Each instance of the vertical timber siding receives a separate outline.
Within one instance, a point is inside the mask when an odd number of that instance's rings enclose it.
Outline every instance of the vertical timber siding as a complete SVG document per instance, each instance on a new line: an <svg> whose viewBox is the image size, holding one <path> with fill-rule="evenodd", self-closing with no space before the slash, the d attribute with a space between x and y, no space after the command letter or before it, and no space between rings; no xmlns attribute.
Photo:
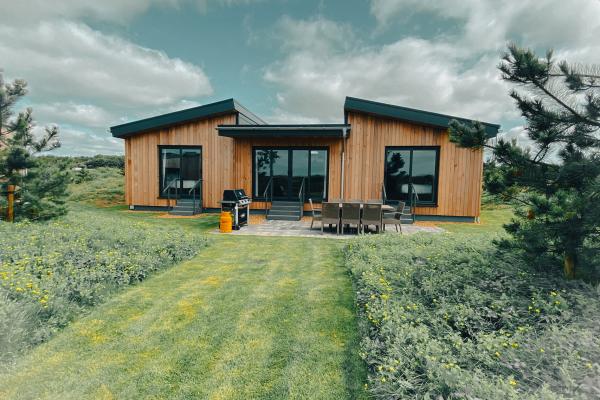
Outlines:
<svg viewBox="0 0 600 400"><path fill-rule="evenodd" d="M402 121L372 116L366 114L350 112L348 116L348 122L351 126L351 133L347 141L346 151L345 198L368 199L381 197L381 186L383 182L385 150L386 146L440 146L438 194L438 207L417 207L416 213L422 215L457 216L479 217L480 212L481 188L483 165L483 151L460 148L450 142L447 130L414 124Z"/></svg>
<svg viewBox="0 0 600 400"><path fill-rule="evenodd" d="M315 146L329 148L328 197L333 198L372 199L381 197L381 186L383 182L385 150L386 146L440 146L438 197L438 207L417 207L417 213L423 215L478 217L480 212L482 163L483 154L481 150L475 151L460 148L449 142L447 130L353 112L348 112L348 122L351 126L351 133L346 142L344 193L340 193L341 181L341 160L342 140L338 138L275 138L235 139L219 136L216 127L220 124L235 124L235 114L217 117L159 130L139 134L125 139L125 167L126 201L128 205L167 206L167 200L159 198L159 180L158 145L191 145L202 146L203 180L203 195L204 207L219 209L223 188L243 188L248 194L252 195L252 148L256 146L291 147ZM253 202L252 209L264 208L264 203Z"/></svg>
<svg viewBox="0 0 600 400"><path fill-rule="evenodd" d="M168 206L168 200L159 198L159 164L158 145L167 145L202 146L202 153L203 203L204 207L215 208L219 207L223 189L233 187L233 152L234 148L233 139L219 136L216 130L218 124L235 124L235 114L231 114L184 124L168 128L135 135L125 139L125 181L126 201L128 205L161 206Z"/></svg>

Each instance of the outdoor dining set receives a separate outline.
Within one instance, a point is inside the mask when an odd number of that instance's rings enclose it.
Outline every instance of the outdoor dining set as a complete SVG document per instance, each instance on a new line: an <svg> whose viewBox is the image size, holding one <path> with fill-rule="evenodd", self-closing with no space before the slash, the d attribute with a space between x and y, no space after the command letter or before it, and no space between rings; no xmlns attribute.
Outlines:
<svg viewBox="0 0 600 400"><path fill-rule="evenodd" d="M336 234L344 234L345 228L356 228L356 233L361 234L373 227L375 232L379 233L385 231L385 225L394 225L397 232L402 232L402 227L401 222L405 207L405 202L400 202L395 206L385 204L380 200L347 200L335 199L323 202L320 215L314 208L312 199L309 199L313 218L311 224L311 230L315 222L321 222L321 231L323 234L325 225L329 225L331 229L335 224Z"/></svg>

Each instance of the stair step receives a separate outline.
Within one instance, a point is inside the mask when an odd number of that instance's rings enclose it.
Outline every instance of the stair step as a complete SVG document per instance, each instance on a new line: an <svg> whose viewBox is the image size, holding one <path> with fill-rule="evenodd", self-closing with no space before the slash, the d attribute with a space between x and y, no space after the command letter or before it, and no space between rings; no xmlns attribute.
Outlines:
<svg viewBox="0 0 600 400"><path fill-rule="evenodd" d="M196 215L191 211L176 211L174 210L169 212L170 215L183 216L191 216Z"/></svg>
<svg viewBox="0 0 600 400"><path fill-rule="evenodd" d="M287 212L275 211L274 213L271 209L271 211L269 211L268 216L289 216L298 217L298 219L301 215L300 211L294 211L296 212L291 211Z"/></svg>
<svg viewBox="0 0 600 400"><path fill-rule="evenodd" d="M271 209L300 209L300 205L296 204L297 205L283 205L277 204L271 206Z"/></svg>
<svg viewBox="0 0 600 400"><path fill-rule="evenodd" d="M297 201L273 201L272 204L272 206L278 205L289 206L300 206L301 204L301 202Z"/></svg>
<svg viewBox="0 0 600 400"><path fill-rule="evenodd" d="M267 218L267 220L272 220L291 221L299 221L301 217L297 216L293 216L275 215L268 215Z"/></svg>

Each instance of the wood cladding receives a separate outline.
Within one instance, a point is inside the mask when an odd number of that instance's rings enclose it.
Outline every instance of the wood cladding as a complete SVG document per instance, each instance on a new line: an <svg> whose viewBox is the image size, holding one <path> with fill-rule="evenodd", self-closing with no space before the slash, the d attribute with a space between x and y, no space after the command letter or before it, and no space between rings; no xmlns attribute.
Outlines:
<svg viewBox="0 0 600 400"><path fill-rule="evenodd" d="M360 113L348 113L348 122L351 126L351 132L346 145L345 198L367 199L380 197L384 174L385 147L390 146L440 146L438 192L438 207L417 207L416 212L421 215L460 216L478 217L480 212L481 190L481 183L483 168L483 150L475 150L461 148L450 142L448 132L442 129L419 125L397 120L381 118Z"/></svg>
<svg viewBox="0 0 600 400"><path fill-rule="evenodd" d="M440 150L437 207L417 207L417 214L427 215L479 217L480 208L483 155L481 150L462 149L450 142L447 130L353 112L348 112L348 122L351 126L351 132L345 144L338 138L231 138L218 136L217 124L235 124L235 114L227 115L136 135L125 139L126 168L125 173L127 205L166 206L168 201L159 197L158 145L191 145L202 146L203 180L203 205L209 208L219 208L223 190L229 188L243 188L248 194L252 194L252 148L260 146L285 147L328 147L329 154L328 198L372 199L381 197L381 186L383 182L385 150L386 146L439 146ZM341 194L342 174L341 162L343 147L345 151L344 176L344 192ZM264 208L264 202L253 202L252 209Z"/></svg>
<svg viewBox="0 0 600 400"><path fill-rule="evenodd" d="M155 206L168 206L168 200L159 197L159 164L158 145L177 145L202 146L203 199L205 207L220 207L219 203L224 189L232 188L234 168L232 161L232 156L234 149L234 139L219 136L215 128L220 124L234 124L236 118L233 114L207 119L132 136L125 139L125 162L126 202L130 205Z"/></svg>

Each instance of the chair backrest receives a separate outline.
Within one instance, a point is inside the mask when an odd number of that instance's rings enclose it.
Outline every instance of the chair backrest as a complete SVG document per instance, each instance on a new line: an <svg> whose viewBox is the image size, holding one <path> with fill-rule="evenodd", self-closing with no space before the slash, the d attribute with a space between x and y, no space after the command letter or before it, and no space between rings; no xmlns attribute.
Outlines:
<svg viewBox="0 0 600 400"><path fill-rule="evenodd" d="M322 212L321 214L323 219L335 219L339 217L339 204L337 203L324 202L322 205Z"/></svg>
<svg viewBox="0 0 600 400"><path fill-rule="evenodd" d="M399 202L398 203L397 208L396 208L398 212L403 213L405 206L406 203L401 201Z"/></svg>
<svg viewBox="0 0 600 400"><path fill-rule="evenodd" d="M380 204L364 204L363 207L363 215L362 219L366 221L380 221L382 216L382 205Z"/></svg>
<svg viewBox="0 0 600 400"><path fill-rule="evenodd" d="M344 202L342 205L342 219L348 219L359 220L360 218L360 203L352 203Z"/></svg>

